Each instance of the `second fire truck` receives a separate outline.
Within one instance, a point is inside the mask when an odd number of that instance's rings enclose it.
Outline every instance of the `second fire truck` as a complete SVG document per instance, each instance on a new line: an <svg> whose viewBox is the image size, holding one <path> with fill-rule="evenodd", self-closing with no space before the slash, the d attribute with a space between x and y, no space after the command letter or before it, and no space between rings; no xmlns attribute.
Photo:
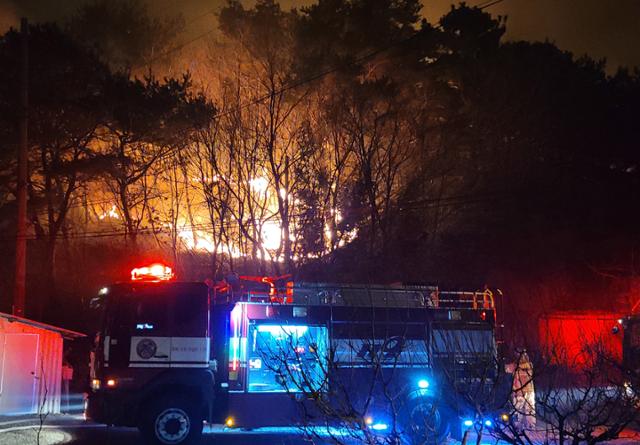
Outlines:
<svg viewBox="0 0 640 445"><path fill-rule="evenodd" d="M295 284L285 278L236 277L215 285L176 281L170 268L160 263L132 270L132 281L106 286L94 301L102 316L102 327L96 338L87 415L100 423L138 427L148 442L169 445L198 443L205 422L225 424L229 429L287 425L314 431L323 428L331 435L346 430L351 436L396 438L408 444L437 443L468 428L490 428L500 417L510 386L498 358L495 336L495 308L491 292L446 292L431 286L362 286L313 283Z"/></svg>

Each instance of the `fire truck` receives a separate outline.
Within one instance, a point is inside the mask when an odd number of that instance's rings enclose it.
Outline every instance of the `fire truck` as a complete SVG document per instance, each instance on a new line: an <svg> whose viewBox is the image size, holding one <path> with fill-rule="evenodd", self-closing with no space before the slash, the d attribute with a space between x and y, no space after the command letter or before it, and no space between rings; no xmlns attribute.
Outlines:
<svg viewBox="0 0 640 445"><path fill-rule="evenodd" d="M204 423L222 424L229 428L252 428L270 426L294 426L298 428L324 428L331 434L345 430L366 436L397 437L401 443L438 443L469 428L488 428L507 416L501 413L510 387L509 377L503 375L495 340L495 305L490 290L476 292L444 291L434 286L403 285L381 286L340 285L324 283L294 283L287 277L232 277L217 283L178 282L168 266L156 264L134 269L130 281L104 287L92 304L101 313L102 327L96 337L91 369L91 389L85 414L94 421L111 425L138 427L149 444L190 444L199 442Z"/></svg>

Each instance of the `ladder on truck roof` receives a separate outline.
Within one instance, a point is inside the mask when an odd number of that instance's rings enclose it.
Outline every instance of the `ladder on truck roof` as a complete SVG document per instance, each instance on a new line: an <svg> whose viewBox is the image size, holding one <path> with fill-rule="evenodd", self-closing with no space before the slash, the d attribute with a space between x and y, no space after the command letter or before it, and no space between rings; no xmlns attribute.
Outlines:
<svg viewBox="0 0 640 445"><path fill-rule="evenodd" d="M401 285L384 286L380 285L356 285L325 283L296 283L293 287L292 304L382 307L415 308L425 307L430 308L453 309L495 309L493 294L489 289L482 291L443 291L435 286Z"/></svg>

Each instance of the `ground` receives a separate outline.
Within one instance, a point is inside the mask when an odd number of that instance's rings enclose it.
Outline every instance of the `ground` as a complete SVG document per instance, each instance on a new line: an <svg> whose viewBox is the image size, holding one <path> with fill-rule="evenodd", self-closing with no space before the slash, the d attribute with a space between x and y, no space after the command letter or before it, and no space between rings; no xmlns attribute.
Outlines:
<svg viewBox="0 0 640 445"><path fill-rule="evenodd" d="M45 420L44 426L40 430L37 418L23 418L12 420L3 419L0 423L0 445L25 445L32 444L47 445L60 444L83 445L139 445L141 440L137 430L132 428L116 428L84 421L81 416L51 416ZM298 435L290 431L244 432L225 433L221 427L206 427L202 445L230 445L251 443L253 445L296 445L309 444ZM41 437L38 443L38 433Z"/></svg>
<svg viewBox="0 0 640 445"><path fill-rule="evenodd" d="M40 429L38 417L6 418L0 418L0 445L46 445L61 444L84 445L139 445L140 437L136 429L130 428L116 428L85 421L80 415L57 415L47 417ZM252 431L226 431L220 426L206 427L202 445L233 445L237 444L266 445L300 445L309 443L294 430L286 429L268 429ZM640 443L640 436L634 432L624 433L624 438L608 443L608 445L631 445ZM482 441L487 445L493 445L495 441ZM475 438L467 443L475 444ZM315 444L323 443L319 441Z"/></svg>

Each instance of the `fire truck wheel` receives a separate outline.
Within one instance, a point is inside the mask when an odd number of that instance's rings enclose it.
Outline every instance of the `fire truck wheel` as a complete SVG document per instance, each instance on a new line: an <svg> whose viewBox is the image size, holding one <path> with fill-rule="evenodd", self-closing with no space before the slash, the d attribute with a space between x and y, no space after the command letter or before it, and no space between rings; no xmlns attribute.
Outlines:
<svg viewBox="0 0 640 445"><path fill-rule="evenodd" d="M189 445L198 444L202 435L203 419L195 404L184 397L176 396L172 397L163 397L150 402L147 415L143 417L139 428L146 442L151 445Z"/></svg>
<svg viewBox="0 0 640 445"><path fill-rule="evenodd" d="M401 413L400 419L403 419L403 442L407 445L435 445L445 443L450 435L450 417L445 409L432 399L422 398L417 398L407 403Z"/></svg>

